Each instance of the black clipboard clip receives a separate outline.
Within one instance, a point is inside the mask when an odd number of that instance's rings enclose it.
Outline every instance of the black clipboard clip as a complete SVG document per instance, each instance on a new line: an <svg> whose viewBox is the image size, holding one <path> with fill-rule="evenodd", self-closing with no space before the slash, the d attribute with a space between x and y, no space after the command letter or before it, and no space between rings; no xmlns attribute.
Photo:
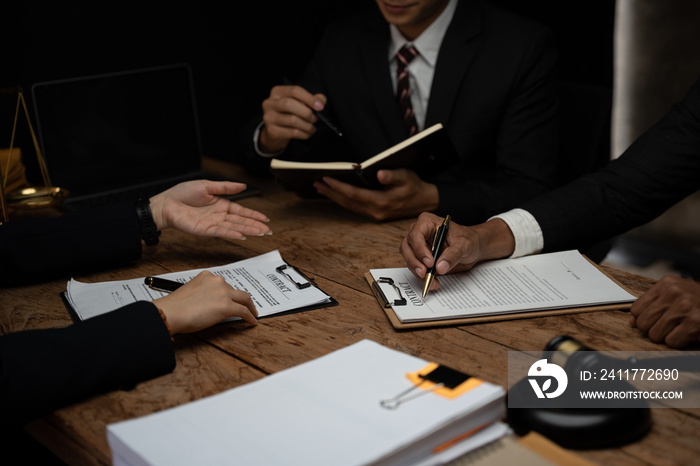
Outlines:
<svg viewBox="0 0 700 466"><path fill-rule="evenodd" d="M407 303L406 298L404 298L399 287L397 286L392 278L385 277L381 277L372 284L376 295L381 302L384 308L395 306L405 306ZM391 285L395 292L398 297L392 301L389 300L379 284L384 283Z"/></svg>
<svg viewBox="0 0 700 466"><path fill-rule="evenodd" d="M293 282L298 289L303 289L307 288L311 286L311 282L308 280L304 274L294 267L287 264L282 265L277 267L276 271L281 274L288 278L292 282ZM289 268L293 269L298 275L306 280L305 282L300 282L296 280L286 271Z"/></svg>

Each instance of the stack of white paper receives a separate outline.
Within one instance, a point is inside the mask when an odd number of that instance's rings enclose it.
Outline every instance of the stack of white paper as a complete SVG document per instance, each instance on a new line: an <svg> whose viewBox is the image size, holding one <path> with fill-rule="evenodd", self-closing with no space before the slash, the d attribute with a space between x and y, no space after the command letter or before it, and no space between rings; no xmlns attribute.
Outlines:
<svg viewBox="0 0 700 466"><path fill-rule="evenodd" d="M110 425L107 430L114 464L144 465L215 464L260 465L297 464L310 465L343 465L380 464L384 465L439 464L504 435L509 429L497 421L504 416L505 408L503 388L486 382L455 398L449 399L431 392L405 402L396 409L386 409L380 405L380 400L393 397L413 386L405 375L425 368L428 362L365 340L320 358L223 393L155 414ZM432 451L436 448L484 424L488 427L438 454Z"/></svg>
<svg viewBox="0 0 700 466"><path fill-rule="evenodd" d="M283 274L276 269L286 263L276 250L262 255L223 266L160 275L159 277L184 283L192 279L203 270L207 270L222 277L236 289L249 292L260 317L262 317L322 304L331 302L331 297L315 286L300 288L295 284L307 281L292 268L285 269ZM68 282L66 297L81 321L105 313L140 300L150 301L165 296L166 293L148 288L143 277L129 280L104 282L91 284L83 283L72 279Z"/></svg>

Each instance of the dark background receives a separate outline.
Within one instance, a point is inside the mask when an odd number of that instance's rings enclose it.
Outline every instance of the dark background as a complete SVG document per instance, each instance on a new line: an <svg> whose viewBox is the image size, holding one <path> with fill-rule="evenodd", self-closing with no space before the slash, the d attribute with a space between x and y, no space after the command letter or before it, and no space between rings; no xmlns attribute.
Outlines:
<svg viewBox="0 0 700 466"><path fill-rule="evenodd" d="M45 2L40 6L25 2L5 7L3 34L4 58L0 78L0 88L22 85L28 98L31 85L35 82L187 61L192 66L198 103L205 156L236 160L240 153L239 127L254 116L272 86L281 82L283 76L298 77L328 21L361 8L375 8L373 0L299 0L293 1L223 2L180 0L165 4L121 2L91 2L79 1ZM559 74L562 79L612 88L614 1L563 2L559 0L493 0L499 4L545 24L554 32L560 49ZM9 146L14 104L10 96L2 95L0 99L0 148ZM20 130L17 144L27 153L26 131Z"/></svg>

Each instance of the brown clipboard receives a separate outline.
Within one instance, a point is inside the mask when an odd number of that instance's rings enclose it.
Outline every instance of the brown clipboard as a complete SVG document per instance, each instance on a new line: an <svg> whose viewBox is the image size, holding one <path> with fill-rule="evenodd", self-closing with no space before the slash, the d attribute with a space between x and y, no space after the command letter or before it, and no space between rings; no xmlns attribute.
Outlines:
<svg viewBox="0 0 700 466"><path fill-rule="evenodd" d="M402 330L435 327L452 326L529 318L564 315L587 312L622 310L628 309L632 306L632 302L555 309L519 312L511 312L506 314L486 315L414 322L405 323L400 321L391 306L387 304L380 287L376 283L370 272L365 272L365 278L369 285L372 292L377 299L379 306L383 309L394 329ZM626 287L604 269L594 262L584 256L593 265L607 277L624 290L638 298L641 294L634 292Z"/></svg>

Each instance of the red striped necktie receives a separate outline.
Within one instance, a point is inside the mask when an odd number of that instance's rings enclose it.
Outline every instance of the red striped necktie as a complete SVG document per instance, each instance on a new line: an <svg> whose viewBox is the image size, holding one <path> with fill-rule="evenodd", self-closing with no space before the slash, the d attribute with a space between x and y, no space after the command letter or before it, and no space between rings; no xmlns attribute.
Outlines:
<svg viewBox="0 0 700 466"><path fill-rule="evenodd" d="M409 82L409 78L407 68L408 64L418 55L418 51L411 45L406 45L399 50L396 56L398 64L397 75L397 98L399 107L402 117L410 136L417 134L418 128L411 101L411 90Z"/></svg>

